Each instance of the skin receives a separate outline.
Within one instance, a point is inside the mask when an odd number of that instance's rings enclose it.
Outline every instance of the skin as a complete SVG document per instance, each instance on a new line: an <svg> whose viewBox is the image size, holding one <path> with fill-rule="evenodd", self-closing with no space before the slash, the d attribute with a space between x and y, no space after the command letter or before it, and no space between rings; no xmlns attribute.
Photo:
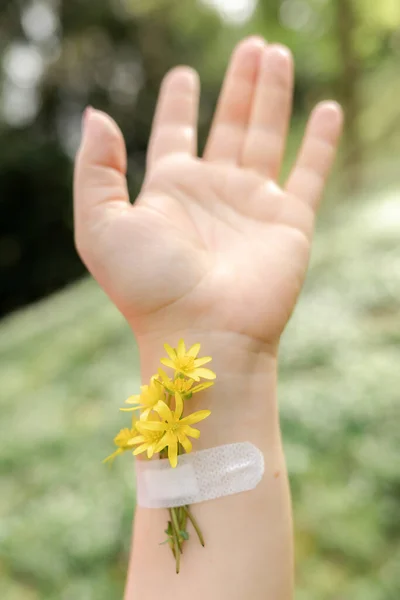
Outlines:
<svg viewBox="0 0 400 600"><path fill-rule="evenodd" d="M193 398L192 409L210 408L213 414L199 426L203 434L193 447L199 449L237 441L251 441L263 451L266 465L264 479L254 491L201 504L193 508L207 541L205 550L194 541L186 545L180 576L176 576L171 554L160 542L167 518L166 512L138 508L125 597L142 599L241 600L290 600L293 596L293 559L290 497L281 442L276 396L277 357L280 338L294 308L306 274L314 227L315 215L335 154L342 125L341 109L335 102L323 102L312 111L298 158L286 183L281 187L277 184L288 128L293 94L293 65L289 49L252 37L241 42L232 54L203 158L197 157L197 117L199 97L198 75L188 67L174 68L163 81L149 145L144 185L134 205L130 205L126 183L127 156L122 134L111 117L93 109L86 110L82 143L76 159L75 186L75 217L76 245L87 267L127 320L139 344L143 382L156 372L165 341L175 346L181 336L187 344L202 343L201 355L212 355L217 385Z"/></svg>

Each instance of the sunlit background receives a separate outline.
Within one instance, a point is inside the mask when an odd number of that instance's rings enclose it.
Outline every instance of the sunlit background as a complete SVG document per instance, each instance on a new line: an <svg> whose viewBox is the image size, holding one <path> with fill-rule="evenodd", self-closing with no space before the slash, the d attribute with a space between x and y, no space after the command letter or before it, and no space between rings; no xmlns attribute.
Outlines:
<svg viewBox="0 0 400 600"><path fill-rule="evenodd" d="M321 214L309 277L299 306L284 338L281 355L280 392L282 424L292 486L296 528L297 600L400 600L400 368L400 0L95 0L2 0L0 7L0 408L0 600L108 600L121 597L129 548L134 489L129 456L109 471L100 463L121 420L117 408L126 396L136 392L139 384L137 349L124 321L85 272L73 246L71 195L73 158L80 140L82 111L89 104L109 112L124 130L129 156L129 183L133 199L141 184L150 125L161 78L170 67L183 62L196 68L201 76L200 147L204 142L226 64L234 44L243 36L255 33L290 46L295 56L297 73L292 127L284 173L294 158L309 110L322 97L342 101L346 112L346 133Z"/></svg>

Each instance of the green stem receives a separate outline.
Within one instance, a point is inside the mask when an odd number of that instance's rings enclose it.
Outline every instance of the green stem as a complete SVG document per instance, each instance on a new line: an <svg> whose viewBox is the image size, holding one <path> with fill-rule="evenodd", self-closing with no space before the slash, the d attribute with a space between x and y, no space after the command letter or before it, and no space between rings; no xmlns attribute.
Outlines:
<svg viewBox="0 0 400 600"><path fill-rule="evenodd" d="M181 530L186 532L187 526L187 518L188 520L187 514L184 509L184 507L181 507L180 510L180 522Z"/></svg>
<svg viewBox="0 0 400 600"><path fill-rule="evenodd" d="M177 533L174 522L173 513L174 509L169 509L169 511L172 521L172 534L174 542L174 546L173 553L176 560L176 573L179 574L180 568L180 559L181 551L178 534Z"/></svg>
<svg viewBox="0 0 400 600"><path fill-rule="evenodd" d="M174 538L172 541L169 537L169 545L171 549L173 555L176 561L176 555L175 546L175 542Z"/></svg>
<svg viewBox="0 0 400 600"><path fill-rule="evenodd" d="M184 510L187 517L191 522L198 536L200 543L204 548L205 544L204 539L198 524L194 517L189 508L189 506L183 506Z"/></svg>
<svg viewBox="0 0 400 600"><path fill-rule="evenodd" d="M181 531L186 531L186 524L187 518L182 506L177 509L178 513L178 519Z"/></svg>
<svg viewBox="0 0 400 600"><path fill-rule="evenodd" d="M182 552L182 550L180 538L180 525L177 516L177 510L176 508L172 508L171 510L170 508L170 513L172 520L173 528L174 528L177 535L178 543L180 551Z"/></svg>

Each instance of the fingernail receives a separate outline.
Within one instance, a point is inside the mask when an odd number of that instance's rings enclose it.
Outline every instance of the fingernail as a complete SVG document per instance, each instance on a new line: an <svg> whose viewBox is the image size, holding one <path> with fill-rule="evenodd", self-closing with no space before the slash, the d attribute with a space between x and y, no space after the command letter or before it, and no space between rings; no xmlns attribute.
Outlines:
<svg viewBox="0 0 400 600"><path fill-rule="evenodd" d="M260 52L261 49L266 47L266 43L264 39L260 36L253 35L243 39L236 47L236 51L243 52L243 51L252 53L256 52Z"/></svg>
<svg viewBox="0 0 400 600"><path fill-rule="evenodd" d="M242 41L242 43L246 43L244 44L250 43L261 46L265 46L266 44L266 40L260 35L254 34L249 36Z"/></svg>
<svg viewBox="0 0 400 600"><path fill-rule="evenodd" d="M286 46L282 44L276 43L269 45L269 51L285 56L291 56L291 52L289 48Z"/></svg>
<svg viewBox="0 0 400 600"><path fill-rule="evenodd" d="M344 117L343 112L341 105L337 102L333 100L327 100L320 103L321 108L323 108L326 113L329 114L330 119L335 122L342 122Z"/></svg>

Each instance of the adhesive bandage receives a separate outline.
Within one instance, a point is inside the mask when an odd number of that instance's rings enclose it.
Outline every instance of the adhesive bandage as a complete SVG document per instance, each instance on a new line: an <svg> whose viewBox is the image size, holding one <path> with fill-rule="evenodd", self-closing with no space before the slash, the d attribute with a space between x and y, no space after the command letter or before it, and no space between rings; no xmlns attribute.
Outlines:
<svg viewBox="0 0 400 600"><path fill-rule="evenodd" d="M137 502L139 506L147 508L168 508L189 505L254 489L261 480L264 472L264 459L261 451L249 442L244 442L220 446L213 448L179 456L178 464L175 469L171 467L168 459L146 461L136 460L137 488Z"/></svg>

